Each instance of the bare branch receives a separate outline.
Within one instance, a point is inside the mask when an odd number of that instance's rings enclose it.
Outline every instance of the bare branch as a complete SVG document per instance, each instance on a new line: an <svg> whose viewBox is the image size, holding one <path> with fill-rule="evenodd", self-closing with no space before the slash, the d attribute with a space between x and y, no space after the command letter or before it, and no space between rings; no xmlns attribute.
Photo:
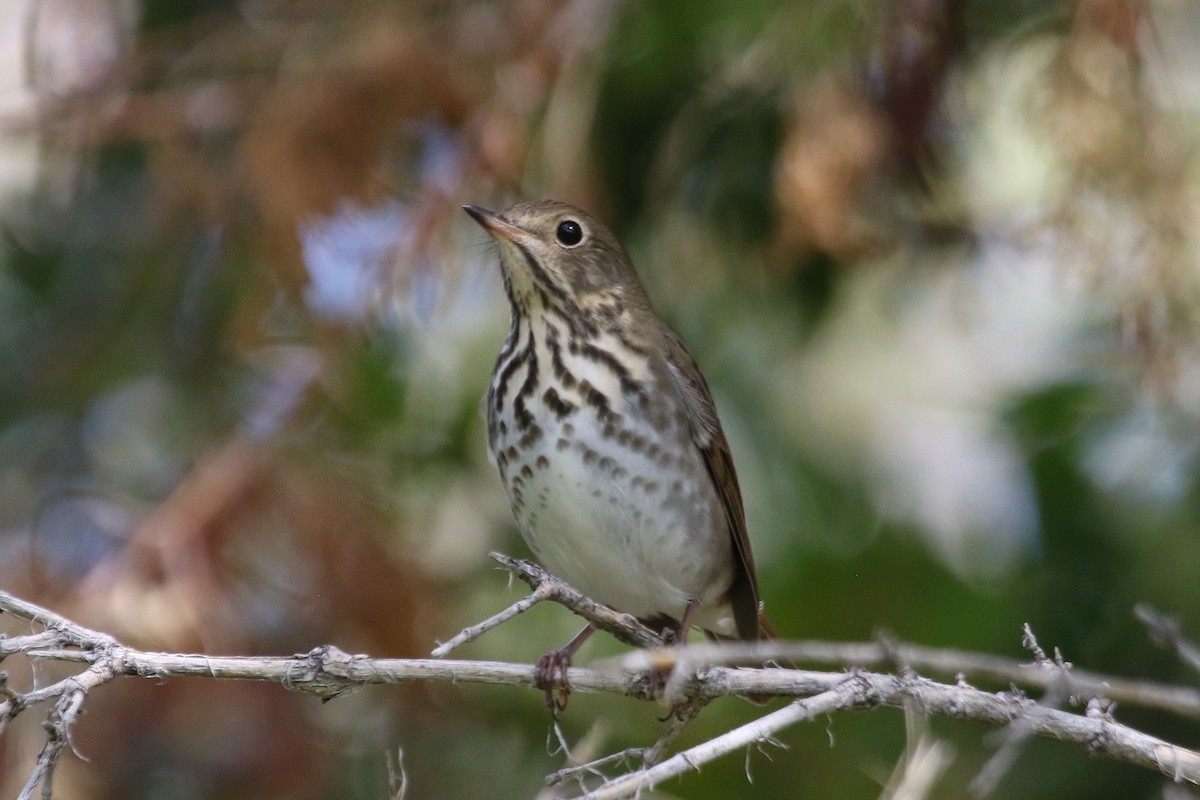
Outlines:
<svg viewBox="0 0 1200 800"><path fill-rule="evenodd" d="M535 593L542 592L550 599L566 607L586 620L600 630L607 632L625 644L639 648L662 647L668 643L663 636L644 625L631 615L618 612L589 598L559 579L527 560L513 558L493 551L490 556L531 587Z"/></svg>
<svg viewBox="0 0 1200 800"><path fill-rule="evenodd" d="M654 766L618 778L583 796L583 800L616 800L635 796L640 792L689 771L698 771L701 765L755 743L767 740L780 730L798 722L805 721L852 706L856 690L844 679L841 684L813 697L796 701L783 708L676 755Z"/></svg>
<svg viewBox="0 0 1200 800"><path fill-rule="evenodd" d="M1058 653L1029 664L989 656L913 646L892 641L863 644L788 642L663 647L664 639L636 621L597 604L525 561L496 557L534 588L531 597L553 599L626 642L655 646L598 668L571 667L567 676L575 691L609 693L644 699L663 699L663 674L673 702L673 721L654 747L626 754L643 757L643 769L604 783L588 797L627 797L737 749L771 742L777 732L790 725L842 710L896 707L918 714L968 720L1076 744L1090 752L1158 771L1176 781L1200 784L1200 753L1134 730L1111 718L1111 699L1197 717L1200 703L1191 689L1131 681L1074 670ZM327 700L366 685L413 682L485 683L536 688L533 665L441 659L375 659L324 646L290 657L241 657L147 652L125 646L108 635L85 628L45 609L0 591L0 611L45 627L45 631L0 640L0 653L87 665L80 674L23 693L0 684L0 725L37 704L54 701L48 720L48 739L22 797L32 797L39 784L47 797L55 763L69 742L72 725L89 691L120 676L154 678L194 677L268 681ZM711 699L728 694L803 698L715 739L664 759L679 729ZM1083 714L1038 704L1019 691L987 692L966 683L967 676L1048 689L1088 707ZM773 668L740 668L726 665L766 662L773 658L856 666L850 673ZM916 673L917 668L956 675L954 684L935 682ZM860 671L871 664L892 668L902 663L898 675ZM614 761L601 758L592 765L597 769ZM564 773L583 777L587 769Z"/></svg>
<svg viewBox="0 0 1200 800"><path fill-rule="evenodd" d="M476 639L485 633L545 600L557 602L585 619L599 629L609 633L622 642L635 647L659 647L669 644L665 639L630 615L620 613L587 597L556 577L529 561L494 552L489 556L531 587L532 593L500 612L477 624L468 627L432 651L433 657L442 657L458 647Z"/></svg>
<svg viewBox="0 0 1200 800"><path fill-rule="evenodd" d="M477 624L465 628L452 638L438 645L431 653L432 657L441 658L458 647L475 640L490 630L526 611L541 601L549 599L550 591L547 583L537 587L533 593L525 597L498 613Z"/></svg>
<svg viewBox="0 0 1200 800"><path fill-rule="evenodd" d="M42 787L41 797L50 798L54 771L62 752L70 742L71 730L82 708L83 701L90 690L112 679L116 674L106 665L94 665L77 676L67 679L59 684L65 687L59 692L59 698L46 723L47 741L40 752L33 770L24 788L18 796L18 800L30 800L39 786ZM4 705L0 705L1 713Z"/></svg>
<svg viewBox="0 0 1200 800"><path fill-rule="evenodd" d="M773 661L789 661L795 664L824 664L871 668L889 668L901 663L913 670L978 681L991 681L1005 687L1013 683L1043 690L1056 690L1067 696L1101 695L1124 705L1149 708L1200 720L1200 689L1111 676L1072 667L1069 671L1060 670L1050 658L1040 665L992 655L894 642L888 644L815 641L774 641L753 643L691 644L683 651L676 649L639 650L612 660L613 667L642 671L656 665L671 665L684 658L696 664L761 664Z"/></svg>
<svg viewBox="0 0 1200 800"><path fill-rule="evenodd" d="M906 701L915 701L923 713L977 721L1002 726L1021 720L1037 735L1082 745L1090 752L1159 771L1174 780L1200 784L1200 754L1126 727L1106 716L1084 716L1042 707L1017 693L994 694L936 683L918 677L859 673L840 676L839 682L817 695L804 699L677 755L656 766L615 779L583 797L590 800L626 798L738 749L767 739L788 726L843 710L904 706ZM759 675L786 674L792 670L762 670Z"/></svg>

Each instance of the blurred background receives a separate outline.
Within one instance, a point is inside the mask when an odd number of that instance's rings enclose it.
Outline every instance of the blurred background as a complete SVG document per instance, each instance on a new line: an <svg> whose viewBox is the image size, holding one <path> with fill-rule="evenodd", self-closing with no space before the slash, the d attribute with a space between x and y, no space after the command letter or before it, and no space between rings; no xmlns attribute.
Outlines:
<svg viewBox="0 0 1200 800"><path fill-rule="evenodd" d="M711 383L741 478L767 611L784 637L865 640L883 629L902 639L1022 658L1021 623L1079 667L1160 681L1196 682L1133 618L1134 603L1149 602L1200 634L1200 5L1182 0L889 0L388 2L364 0L4 0L0 5L0 586L143 649L285 655L325 643L376 656L413 657L521 596L485 555L492 549L526 555L486 455L480 403L509 315L490 243L458 207L551 196L589 207L624 240L661 314L687 342ZM91 695L69 754L55 777L56 796L80 798L384 798L386 749L403 748L410 798L535 797L545 774L562 766L539 692L480 686L376 687L324 704L269 684L122 680ZM730 757L661 788L660 798L878 798L907 747L902 713L839 716L783 732L784 750ZM1032 740L988 797L1184 798L1194 796L1151 772L1089 758L1079 748ZM663 709L630 700L575 695L562 728L592 756L655 741ZM459 652L459 656L529 662L578 630L567 611L541 606ZM935 719L929 729L951 755L928 797L959 798L1002 739L980 727ZM0 738L0 797L18 793L46 736L34 709ZM680 744L693 745L762 712L729 698L707 708ZM1196 723L1120 708L1117 718L1192 748L1200 744ZM576 659L583 664L623 649L596 636ZM4 664L22 688L58 673Z"/></svg>

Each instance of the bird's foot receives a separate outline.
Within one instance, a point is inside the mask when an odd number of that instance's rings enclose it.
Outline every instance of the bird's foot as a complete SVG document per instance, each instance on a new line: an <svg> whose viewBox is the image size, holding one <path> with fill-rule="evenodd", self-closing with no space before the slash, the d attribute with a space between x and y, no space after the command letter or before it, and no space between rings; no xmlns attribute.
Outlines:
<svg viewBox="0 0 1200 800"><path fill-rule="evenodd" d="M546 702L551 714L555 716L566 708L570 693L568 670L571 665L573 655L578 649L597 629L589 623L564 647L541 656L535 664L534 675L535 687L544 690L546 694Z"/></svg>
<svg viewBox="0 0 1200 800"><path fill-rule="evenodd" d="M536 687L545 691L547 706L553 717L565 709L571 692L568 678L568 670L571 664L573 651L567 647L544 654L536 661L534 673L534 682Z"/></svg>

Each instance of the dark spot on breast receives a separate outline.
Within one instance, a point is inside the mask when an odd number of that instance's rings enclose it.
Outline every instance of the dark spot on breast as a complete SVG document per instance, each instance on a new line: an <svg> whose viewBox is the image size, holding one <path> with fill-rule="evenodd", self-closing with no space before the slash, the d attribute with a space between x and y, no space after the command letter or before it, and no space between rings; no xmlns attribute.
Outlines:
<svg viewBox="0 0 1200 800"><path fill-rule="evenodd" d="M549 463L548 459L543 455L539 455L536 460L535 463L536 468L540 470L548 467Z"/></svg>
<svg viewBox="0 0 1200 800"><path fill-rule="evenodd" d="M601 420L606 421L614 421L619 417L611 409L607 396L593 386L590 382L584 380L579 383L579 390L585 403L595 409Z"/></svg>
<svg viewBox="0 0 1200 800"><path fill-rule="evenodd" d="M575 431L573 424L569 423L564 423L562 430L563 435L569 437L574 435Z"/></svg>
<svg viewBox="0 0 1200 800"><path fill-rule="evenodd" d="M605 456L606 457L601 457L598 463L599 468L606 471L611 470L615 466L615 462L609 457Z"/></svg>
<svg viewBox="0 0 1200 800"><path fill-rule="evenodd" d="M534 424L534 418L532 414L528 409L522 396L518 395L514 403L515 420L519 430L523 430Z"/></svg>
<svg viewBox="0 0 1200 800"><path fill-rule="evenodd" d="M617 465L612 471L610 476L614 479L621 479L627 476L628 474L627 470Z"/></svg>
<svg viewBox="0 0 1200 800"><path fill-rule="evenodd" d="M518 442L519 449L528 449L536 442L542 438L543 432L540 426L533 424L522 436Z"/></svg>
<svg viewBox="0 0 1200 800"><path fill-rule="evenodd" d="M583 455L583 462L588 465L594 464L598 457L598 453L595 451L588 448L585 448Z"/></svg>
<svg viewBox="0 0 1200 800"><path fill-rule="evenodd" d="M658 482L654 481L648 481L645 485L645 492L648 494L654 494L659 490L660 486Z"/></svg>
<svg viewBox="0 0 1200 800"><path fill-rule="evenodd" d="M533 472L531 467L527 464L522 467L520 471L519 476L523 478L528 479L533 477Z"/></svg>
<svg viewBox="0 0 1200 800"><path fill-rule="evenodd" d="M520 456L515 446L510 446L503 451L508 461L514 460Z"/></svg>
<svg viewBox="0 0 1200 800"><path fill-rule="evenodd" d="M569 448L570 442L565 438L560 438L556 442L555 446L557 451L561 452Z"/></svg>
<svg viewBox="0 0 1200 800"><path fill-rule="evenodd" d="M560 397L557 391L554 387L549 387L543 394L542 398L548 408L557 418L561 419L575 411L576 407L573 403Z"/></svg>

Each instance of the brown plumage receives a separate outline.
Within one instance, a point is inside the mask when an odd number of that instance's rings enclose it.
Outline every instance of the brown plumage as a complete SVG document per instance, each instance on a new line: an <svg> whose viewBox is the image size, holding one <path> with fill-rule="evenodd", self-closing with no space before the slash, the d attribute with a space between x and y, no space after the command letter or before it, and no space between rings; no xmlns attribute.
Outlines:
<svg viewBox="0 0 1200 800"><path fill-rule="evenodd" d="M487 396L489 451L499 471L521 533L546 568L594 598L649 622L671 621L683 636L693 623L714 635L752 640L771 635L760 610L755 570L735 468L706 381L685 346L655 313L625 251L607 228L581 209L555 201L521 202L498 214L473 206L464 207L496 240L513 320L497 362ZM566 659L581 639L564 649Z"/></svg>

